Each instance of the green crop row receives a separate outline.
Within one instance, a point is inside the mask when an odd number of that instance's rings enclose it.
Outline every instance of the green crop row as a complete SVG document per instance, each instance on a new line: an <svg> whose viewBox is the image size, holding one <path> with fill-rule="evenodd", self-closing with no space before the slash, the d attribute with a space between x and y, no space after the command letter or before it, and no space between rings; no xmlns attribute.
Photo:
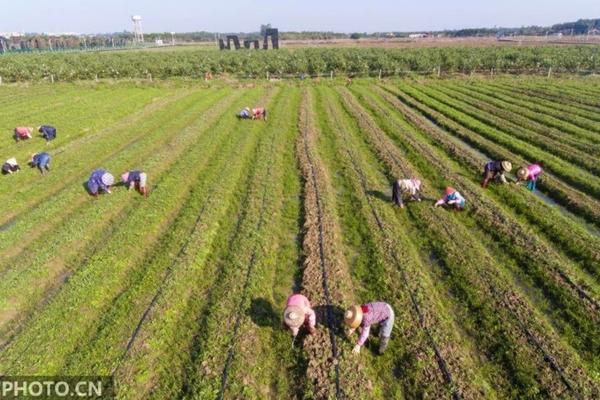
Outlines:
<svg viewBox="0 0 600 400"><path fill-rule="evenodd" d="M528 161L504 147L505 142L511 142L509 138L503 141L502 145L495 142L495 137L487 138L471 130L429 106L427 102L422 102L395 89L385 86L388 90L407 104L417 109L435 123L462 140L479 149L493 158L510 160L518 165L527 165ZM554 200L575 213L585 218L593 224L598 224L600 220L600 208L596 206L596 201L584 193L576 190L549 174L544 177L539 183L539 187L551 194ZM478 123L474 124L483 125Z"/></svg>
<svg viewBox="0 0 600 400"><path fill-rule="evenodd" d="M505 88L501 85L494 82L486 81L481 86L487 90L491 91L496 95L502 96L502 99L520 107L537 113L555 117L571 125L591 132L600 133L599 116L595 113L589 113L573 108L568 104L552 102L534 97L527 97L527 101L523 101L521 95L515 96L515 91L510 89Z"/></svg>
<svg viewBox="0 0 600 400"><path fill-rule="evenodd" d="M274 74L319 74L332 72L344 74L366 74L381 70L387 75L413 71L420 72L440 69L446 72L469 72L473 70L494 70L498 72L520 70L552 70L558 72L575 72L581 70L598 70L597 46L579 46L551 47L546 47L432 48L413 49L321 48L309 48L268 52L254 51L221 52L204 50L190 51L148 51L58 54L24 54L0 56L0 76L6 81L20 81L57 80L61 81L88 80L100 78L146 78L150 75L155 78L184 77L201 78L206 71L217 73L237 73L253 76L263 76L267 72Z"/></svg>
<svg viewBox="0 0 600 400"><path fill-rule="evenodd" d="M477 109L484 112L483 118L488 117L484 114L489 114L489 119L500 120L500 122L510 133L514 129L521 131L529 132L536 137L540 136L539 140L543 142L544 137L556 143L561 143L563 147L574 149L587 153L600 154L600 147L585 139L578 138L542 124L495 104L488 102L484 99L469 95L463 93L440 84L434 87L428 86L432 89L458 101L468 104ZM589 158L591 155L586 154Z"/></svg>
<svg viewBox="0 0 600 400"><path fill-rule="evenodd" d="M399 88L405 93L441 113L448 118L470 130L489 139L526 158L530 161L542 162L547 172L557 176L567 183L594 197L600 198L600 179L589 172L575 166L532 145L528 141L514 138L511 134L501 131L481 122L477 119L469 116L453 107L447 106L428 95L405 84L400 84Z"/></svg>
<svg viewBox="0 0 600 400"><path fill-rule="evenodd" d="M543 135L521 127L511 122L512 118L508 115L502 115L503 111L492 110L489 114L481 111L490 111L486 104L478 101L474 101L470 104L463 100L456 97L451 97L429 86L421 85L418 88L411 84L412 88L420 91L426 94L432 98L485 124L499 131L507 133L516 138L534 144L541 149L562 159L570 162L580 167L591 171L596 174L600 173L600 168L595 157L591 155L589 149L590 145L588 143L586 151L576 149L566 143L569 139L563 140ZM585 149L585 143L578 144ZM499 114L499 117L494 116L493 113Z"/></svg>
<svg viewBox="0 0 600 400"><path fill-rule="evenodd" d="M143 268L145 257L160 237L172 224L175 217L184 205L191 186L202 171L195 168L205 156L202 146L189 146L187 152L173 164L166 175L153 187L151 196L134 208L122 222L114 228L110 241L89 256L44 308L37 313L18 336L4 351L0 358L1 370L51 373L59 371L66 358L81 342L89 333L90 327L106 309L128 281L126 277L136 268ZM102 197L103 202L117 202L120 196L127 195L123 190L108 198ZM32 346L48 350L25 354L21 349L21 345L28 348ZM207 135L209 141L216 140L219 136ZM192 129L188 135L196 136L200 133Z"/></svg>
<svg viewBox="0 0 600 400"><path fill-rule="evenodd" d="M549 243L531 233L527 227L516 221L509 211L504 211L494 201L490 201L477 183L463 177L454 172L450 164L442 162L440 155L427 145L415 139L415 131L404 125L394 124L388 128L401 143L423 159L424 163L432 170L433 174L453 183L467 197L474 216L472 223L481 227L485 235L494 239L493 244L502 248L501 254L511 257L521 270L515 269L515 273L523 276L522 282L531 281L531 290L540 289L546 301L552 304L551 311L553 322L578 352L593 362L593 355L600 344L595 339L598 335L597 322L600 318L598 314L598 302L593 298L598 296L598 286L595 280L591 280L578 272L575 266L560 256ZM386 121L392 121L389 111L378 110L379 117ZM410 133L406 135L396 135L397 131ZM578 335L572 335L573 330Z"/></svg>
<svg viewBox="0 0 600 400"><path fill-rule="evenodd" d="M589 375L580 376L581 364L573 351L563 345L544 319L515 287L509 273L496 265L493 255L486 248L479 235L475 235L459 214L455 216L443 211L436 211L430 207L410 207L414 219L419 225L422 234L428 236L434 250L451 275L456 274L461 277L451 283L455 291L461 288L466 291L460 300L470 307L471 318L483 311L488 321L484 323L480 315L476 321L486 327L485 331L488 336L494 331L494 336L479 339L479 343L491 357L497 358L501 366L506 369L506 377L512 381L511 388L514 395L556 390L554 379L565 380L579 391L591 393L598 389L589 380ZM430 188L441 188L447 183L447 176L439 183L430 182L424 177L437 175L420 174L411 163L416 162L420 169L427 165L418 158L402 156L392 143L371 123L365 122L365 114L358 115L355 106L348 109L360 122L367 123L361 128L371 145L384 164L390 181L398 176L421 176L424 180L426 196L433 192ZM553 368L546 356L549 350L562 365L563 372L555 375L538 375L538 371ZM519 342L523 334L530 339L527 345ZM497 347L501 342L503 349ZM498 330L498 324L504 327ZM566 378L564 370L568 371Z"/></svg>
<svg viewBox="0 0 600 400"><path fill-rule="evenodd" d="M580 138L591 142L595 144L600 144L600 139L597 133L580 127L564 120L556 113L549 114L547 109L543 112L539 111L540 107L537 107L537 110L531 110L530 103L521 101L505 95L494 90L491 90L481 85L474 84L469 87L468 94L477 97L482 97L485 99L493 100L495 104L499 104L507 109L515 112L547 126L555 128L562 132L572 135L575 138ZM529 107L524 107L525 103Z"/></svg>
<svg viewBox="0 0 600 400"><path fill-rule="evenodd" d="M502 190L500 191L487 191L492 195L497 195L498 203L509 205L508 210L513 209L516 214L526 218L531 227L543 233L551 242L559 247L572 259L578 263L598 280L600 276L600 243L598 237L581 226L581 221L571 218L532 194L524 190ZM381 108L392 112L396 110L401 113L408 122L417 127L419 131L426 133L431 142L443 148L445 152L464 167L475 182L479 181L481 177L481 165L487 160L465 144L453 139L450 134L434 126L428 125L423 117L419 115L387 91L375 89L375 93L388 103L390 107L381 106Z"/></svg>

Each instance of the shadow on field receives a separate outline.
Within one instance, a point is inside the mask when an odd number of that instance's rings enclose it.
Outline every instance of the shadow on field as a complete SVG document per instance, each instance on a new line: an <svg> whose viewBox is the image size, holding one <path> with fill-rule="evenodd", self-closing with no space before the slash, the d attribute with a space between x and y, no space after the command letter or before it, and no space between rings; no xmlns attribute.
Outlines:
<svg viewBox="0 0 600 400"><path fill-rule="evenodd" d="M376 198L385 202L391 202L391 196L383 192L376 190L371 190L367 192L368 195Z"/></svg>
<svg viewBox="0 0 600 400"><path fill-rule="evenodd" d="M263 327L272 327L280 324L280 316L275 311L271 303L267 300L263 298L256 298L252 300L249 310L248 308L248 314L253 322L257 325Z"/></svg>
<svg viewBox="0 0 600 400"><path fill-rule="evenodd" d="M341 339L345 339L346 335L344 331L344 325L343 318L345 310L338 306L317 305L313 307L316 315L317 329L328 329L328 309L331 314L332 320L332 327L333 333Z"/></svg>

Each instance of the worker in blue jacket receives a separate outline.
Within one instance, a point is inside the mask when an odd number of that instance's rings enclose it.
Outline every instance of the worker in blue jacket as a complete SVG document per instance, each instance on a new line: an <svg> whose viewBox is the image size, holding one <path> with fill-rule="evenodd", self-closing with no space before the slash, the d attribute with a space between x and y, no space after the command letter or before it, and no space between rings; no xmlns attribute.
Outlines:
<svg viewBox="0 0 600 400"><path fill-rule="evenodd" d="M55 127L48 125L43 125L39 127L38 126L38 130L46 140L48 142L55 139L57 134L56 129Z"/></svg>
<svg viewBox="0 0 600 400"><path fill-rule="evenodd" d="M111 193L110 188L114 183L114 176L105 170L99 169L94 171L93 171L87 183L87 187L91 195L97 197L100 191L110 194Z"/></svg>
<svg viewBox="0 0 600 400"><path fill-rule="evenodd" d="M42 174L50 171L50 166L51 156L46 152L39 153L34 153L31 158L30 163L29 163L31 167L37 167Z"/></svg>

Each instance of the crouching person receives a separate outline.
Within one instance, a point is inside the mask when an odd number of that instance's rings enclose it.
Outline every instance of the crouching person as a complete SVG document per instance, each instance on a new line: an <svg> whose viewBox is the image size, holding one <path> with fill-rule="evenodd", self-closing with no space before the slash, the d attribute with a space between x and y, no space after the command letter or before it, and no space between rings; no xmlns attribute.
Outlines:
<svg viewBox="0 0 600 400"><path fill-rule="evenodd" d="M483 179L481 185L484 188L486 188L490 180L495 180L501 183L508 183L504 174L512 170L512 164L508 161L491 161L485 164L483 175Z"/></svg>
<svg viewBox="0 0 600 400"><path fill-rule="evenodd" d="M14 137L17 142L24 140L31 139L32 135L33 128L29 127L16 127L14 130Z"/></svg>
<svg viewBox="0 0 600 400"><path fill-rule="evenodd" d="M436 207L444 205L444 206L448 206L458 211L464 210L465 204L466 202L463 196L455 189L451 187L447 187L445 191L445 196L437 201L434 206Z"/></svg>
<svg viewBox="0 0 600 400"><path fill-rule="evenodd" d="M144 172L136 170L128 171L121 175L122 182L128 187L128 191L135 187L138 191L138 192L146 197L148 196L147 185L147 174Z"/></svg>
<svg viewBox="0 0 600 400"><path fill-rule="evenodd" d="M17 172L19 172L21 169L16 159L15 158L11 158L7 160L6 160L4 164L2 166L2 174L5 175L11 174Z"/></svg>
<svg viewBox="0 0 600 400"><path fill-rule="evenodd" d="M543 170L539 164L531 164L524 168L520 168L517 172L517 184L526 181L527 183L527 188L532 192L536 190L537 180L539 176L543 173Z"/></svg>
<svg viewBox="0 0 600 400"><path fill-rule="evenodd" d="M286 307L284 311L284 323L287 328L290 329L294 337L298 334L300 328L303 324L310 334L315 334L316 330L316 315L313 309L311 308L309 300L303 295L299 294L292 294L287 300Z"/></svg>
<svg viewBox="0 0 600 400"><path fill-rule="evenodd" d="M252 119L255 120L261 120L261 119L266 121L267 119L267 110L264 108L260 107L258 108L254 108L252 111Z"/></svg>
<svg viewBox="0 0 600 400"><path fill-rule="evenodd" d="M240 111L237 115L238 119L250 119L251 117L250 107L245 107L244 109Z"/></svg>
<svg viewBox="0 0 600 400"><path fill-rule="evenodd" d="M55 139L57 134L56 129L55 127L48 125L43 125L39 127L38 128L38 132L40 132L47 143L50 141Z"/></svg>
<svg viewBox="0 0 600 400"><path fill-rule="evenodd" d="M46 152L39 153L35 153L33 154L29 163L31 167L37 167L42 174L44 174L50 170L50 166L51 156Z"/></svg>
<svg viewBox="0 0 600 400"><path fill-rule="evenodd" d="M87 187L90 194L96 197L98 196L99 192L111 193L110 188L114 183L114 176L105 170L99 169L93 172L90 177L87 183Z"/></svg>
<svg viewBox="0 0 600 400"><path fill-rule="evenodd" d="M411 199L417 201L421 201L420 194L422 185L420 180L416 179L402 179L394 182L392 189L392 200L395 205L401 207L399 208L404 208L403 195L409 195Z"/></svg>
<svg viewBox="0 0 600 400"><path fill-rule="evenodd" d="M352 335L358 327L360 331L360 336L358 341L353 350L353 354L358 354L369 336L371 325L380 324L380 335L379 354L383 354L388 346L394 323L395 314L391 306L384 302L373 302L368 304L358 305L354 305L347 310L344 315L344 322L349 328L348 336Z"/></svg>

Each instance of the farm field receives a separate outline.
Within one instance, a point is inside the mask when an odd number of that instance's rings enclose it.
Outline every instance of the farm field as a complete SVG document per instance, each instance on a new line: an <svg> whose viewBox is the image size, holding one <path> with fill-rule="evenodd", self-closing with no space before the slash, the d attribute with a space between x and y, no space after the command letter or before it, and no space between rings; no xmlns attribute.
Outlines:
<svg viewBox="0 0 600 400"><path fill-rule="evenodd" d="M306 398L433 399L600 398L600 81L597 77L549 78L499 76L443 79L428 78L339 80L226 83L218 80L203 84L183 81L22 84L0 86L0 158L17 157L23 171L0 179L0 375L113 375L119 399L223 399ZM373 334L359 355L350 353L358 337L347 338L341 323L348 305L384 300L395 309L396 321L388 351L377 356L378 337ZM484 163L492 159L509 159L515 169L540 160L545 169L535 194L516 184L479 186ZM93 199L83 187L91 171L102 166L118 178L126 170L141 169L149 173L149 198L121 187ZM281 324L286 298L296 290L308 295L317 313L317 334L292 340ZM391 184L396 178L421 178L425 199L401 209L391 206ZM58 138L47 145L39 136L16 144L11 138L13 127L47 124L57 126ZM448 185L457 188L467 199L466 211L460 213L432 207ZM31 153L45 150L54 158L47 176L26 165ZM265 105L269 121L241 121L234 117L241 108Z"/></svg>

